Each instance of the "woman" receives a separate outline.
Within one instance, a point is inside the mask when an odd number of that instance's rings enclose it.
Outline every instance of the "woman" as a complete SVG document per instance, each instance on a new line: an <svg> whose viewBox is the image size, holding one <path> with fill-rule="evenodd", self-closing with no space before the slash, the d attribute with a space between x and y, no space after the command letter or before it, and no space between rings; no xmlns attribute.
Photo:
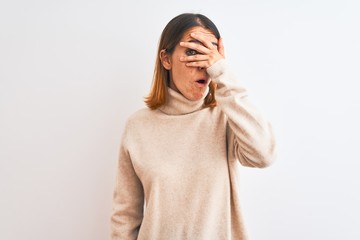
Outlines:
<svg viewBox="0 0 360 240"><path fill-rule="evenodd" d="M129 118L123 135L117 172L117 180L114 195L114 208L112 218L112 239L167 240L199 240L246 239L240 208L237 172L239 163L245 166L262 168L268 166L273 161L275 154L275 144L271 126L248 101L246 90L230 71L226 64L223 43L217 28L207 17L199 14L181 14L170 21L162 32L154 74L153 84L149 95L146 99L147 108L138 111Z"/></svg>

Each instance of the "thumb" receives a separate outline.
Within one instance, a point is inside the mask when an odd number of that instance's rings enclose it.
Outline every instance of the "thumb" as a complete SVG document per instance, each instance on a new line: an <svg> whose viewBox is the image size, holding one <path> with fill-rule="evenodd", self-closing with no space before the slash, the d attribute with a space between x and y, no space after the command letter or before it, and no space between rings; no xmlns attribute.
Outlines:
<svg viewBox="0 0 360 240"><path fill-rule="evenodd" d="M218 43L218 50L221 55L225 58L225 54L223 42L223 38L220 37Z"/></svg>

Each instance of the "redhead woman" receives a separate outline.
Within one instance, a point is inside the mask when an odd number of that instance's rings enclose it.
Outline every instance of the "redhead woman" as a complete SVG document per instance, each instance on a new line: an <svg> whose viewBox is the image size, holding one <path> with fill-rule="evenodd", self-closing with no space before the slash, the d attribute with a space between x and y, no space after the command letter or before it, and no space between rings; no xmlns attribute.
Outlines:
<svg viewBox="0 0 360 240"><path fill-rule="evenodd" d="M160 39L152 87L146 100L147 108L139 110L129 117L122 136L114 195L114 205L111 219L113 240L234 240L242 240L247 239L240 208L238 166L263 168L271 164L275 158L276 153L274 135L270 124L249 101L247 90L231 71L225 59L223 41L217 28L213 22L203 15L186 13L175 17L168 23L163 31Z"/></svg>

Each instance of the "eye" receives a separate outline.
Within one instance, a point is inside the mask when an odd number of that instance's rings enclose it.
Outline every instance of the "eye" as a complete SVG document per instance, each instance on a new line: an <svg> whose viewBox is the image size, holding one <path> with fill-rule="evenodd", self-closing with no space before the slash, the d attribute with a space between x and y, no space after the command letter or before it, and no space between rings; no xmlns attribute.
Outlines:
<svg viewBox="0 0 360 240"><path fill-rule="evenodd" d="M198 54L200 54L195 50L191 49L187 49L185 53L186 53L187 56L192 56Z"/></svg>

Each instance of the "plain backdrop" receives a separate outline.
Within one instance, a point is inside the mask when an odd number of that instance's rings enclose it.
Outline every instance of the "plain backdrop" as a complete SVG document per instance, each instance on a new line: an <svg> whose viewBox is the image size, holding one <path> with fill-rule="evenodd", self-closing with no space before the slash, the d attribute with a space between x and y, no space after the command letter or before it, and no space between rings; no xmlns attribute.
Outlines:
<svg viewBox="0 0 360 240"><path fill-rule="evenodd" d="M5 0L0 2L0 240L100 240L109 239L112 196L120 139L126 119L136 110L145 106L143 100L150 88L158 40L162 30L170 19L183 12L202 13L211 18L217 25L224 39L227 60L250 91L250 98L273 124L278 142L278 159L274 165L266 169L241 168L241 184L242 204L246 225L252 240L347 240L360 239L359 224L360 181L359 172L360 99L359 95L360 67L360 3L355 0L313 0L291 1L280 0L204 1L123 1L77 0L47 1Z"/></svg>

